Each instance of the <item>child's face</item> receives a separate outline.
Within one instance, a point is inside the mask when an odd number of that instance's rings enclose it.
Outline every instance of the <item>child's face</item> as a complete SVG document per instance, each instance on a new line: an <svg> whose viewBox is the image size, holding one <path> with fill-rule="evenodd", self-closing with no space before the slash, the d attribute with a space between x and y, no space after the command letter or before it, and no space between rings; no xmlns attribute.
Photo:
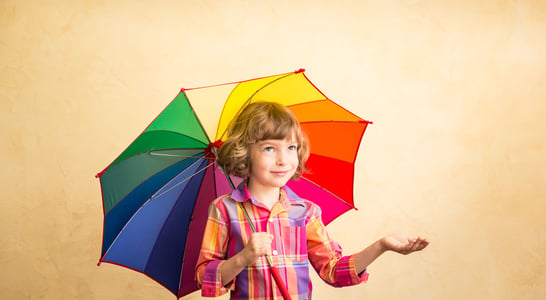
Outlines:
<svg viewBox="0 0 546 300"><path fill-rule="evenodd" d="M294 175L297 169L299 161L298 156L298 146L294 139L290 138L281 140L275 139L271 139L260 141L250 146L250 165L249 184L252 184L254 188L276 188L284 186L289 179Z"/></svg>

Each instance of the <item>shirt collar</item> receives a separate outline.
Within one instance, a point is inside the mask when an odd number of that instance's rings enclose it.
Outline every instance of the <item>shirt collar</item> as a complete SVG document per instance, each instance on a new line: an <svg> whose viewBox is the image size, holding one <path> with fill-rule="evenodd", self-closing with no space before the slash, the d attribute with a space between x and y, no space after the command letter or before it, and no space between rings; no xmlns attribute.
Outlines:
<svg viewBox="0 0 546 300"><path fill-rule="evenodd" d="M303 200L288 187L286 186L281 187L280 194L280 201L283 206L287 207L290 205L304 205ZM247 188L246 182L242 182L231 194L231 198L238 202L243 202L250 199L254 203L258 202L251 196Z"/></svg>

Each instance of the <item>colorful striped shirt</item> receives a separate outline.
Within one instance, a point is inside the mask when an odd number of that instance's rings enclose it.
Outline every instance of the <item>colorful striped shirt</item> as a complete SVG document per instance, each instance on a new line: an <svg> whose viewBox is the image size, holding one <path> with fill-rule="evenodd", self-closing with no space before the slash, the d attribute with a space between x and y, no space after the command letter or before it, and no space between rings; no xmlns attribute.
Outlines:
<svg viewBox="0 0 546 300"><path fill-rule="evenodd" d="M269 266L264 256L245 268L235 279L226 286L222 285L221 271L222 263L243 249L252 233L252 229L243 212L242 205L246 209L257 231L271 233L273 237L271 259L282 277L292 299L310 299L312 288L309 272L310 263L325 282L336 287L355 285L367 280L368 275L365 271L358 275L354 265L354 256L342 256L341 246L330 238L321 219L321 210L316 204L300 198L287 187L282 187L279 199L270 210L249 195L244 183L230 194L217 199L211 203L200 254L196 267L196 279L201 288L202 297L215 297L230 292L231 299L282 299L282 295L271 275Z"/></svg>

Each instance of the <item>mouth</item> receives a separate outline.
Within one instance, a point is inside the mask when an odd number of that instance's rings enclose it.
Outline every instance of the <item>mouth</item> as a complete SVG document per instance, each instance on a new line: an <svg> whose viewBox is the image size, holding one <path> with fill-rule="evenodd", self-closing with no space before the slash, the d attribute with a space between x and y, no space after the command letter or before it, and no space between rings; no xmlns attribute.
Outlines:
<svg viewBox="0 0 546 300"><path fill-rule="evenodd" d="M287 175L290 171L272 171L272 172L275 176L279 176L279 177Z"/></svg>

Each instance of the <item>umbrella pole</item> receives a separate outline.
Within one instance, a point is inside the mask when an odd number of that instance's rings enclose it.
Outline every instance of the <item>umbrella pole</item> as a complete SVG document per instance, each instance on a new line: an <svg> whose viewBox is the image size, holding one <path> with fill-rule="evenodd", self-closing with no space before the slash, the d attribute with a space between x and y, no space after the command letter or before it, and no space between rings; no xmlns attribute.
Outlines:
<svg viewBox="0 0 546 300"><path fill-rule="evenodd" d="M288 292L287 288L284 283L279 273L278 269L274 266L272 261L270 257L267 254L265 257L269 265L272 276L280 290L282 295L285 300L292 300L292 299ZM251 220L249 215L243 204L244 203L241 203L241 207L243 211L245 216L251 227L252 232L257 232L255 227L252 221Z"/></svg>

